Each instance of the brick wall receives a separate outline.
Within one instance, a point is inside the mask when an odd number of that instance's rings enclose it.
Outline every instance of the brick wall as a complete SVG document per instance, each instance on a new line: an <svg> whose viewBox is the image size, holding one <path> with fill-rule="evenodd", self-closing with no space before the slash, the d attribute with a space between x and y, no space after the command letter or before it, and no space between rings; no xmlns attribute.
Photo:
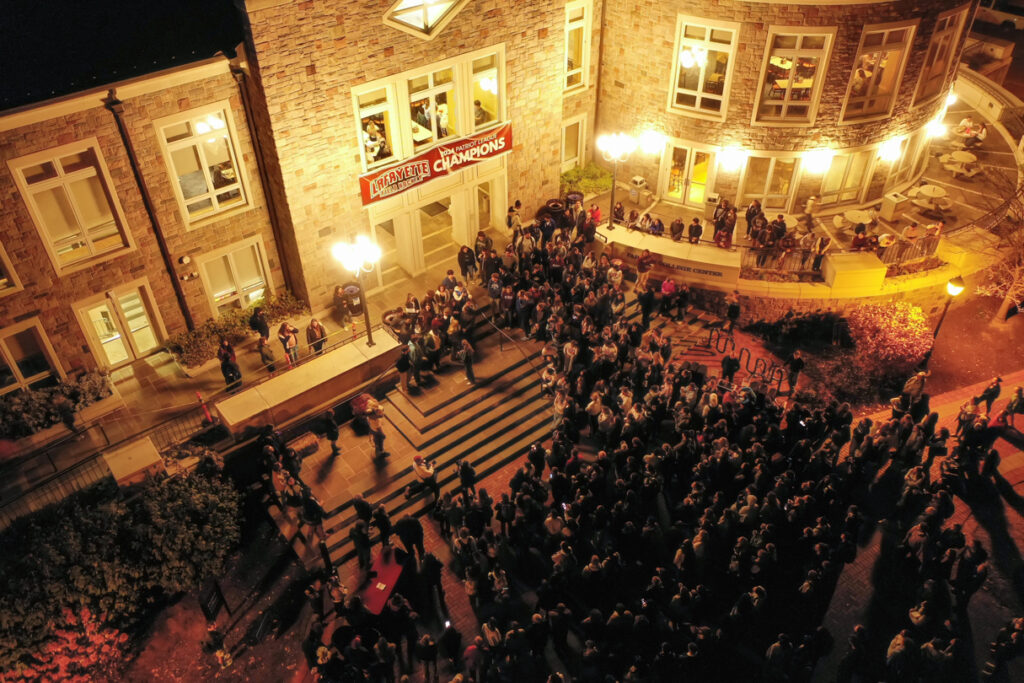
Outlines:
<svg viewBox="0 0 1024 683"><path fill-rule="evenodd" d="M356 3L333 0L277 3L268 0L248 3L252 51L258 62L270 125L281 169L281 180L295 236L298 264L289 264L302 269L307 295L314 306L325 304L340 272L329 256L330 245L343 233L369 227L359 197L357 177L361 172L357 132L350 91L353 86L504 42L506 58L506 100L515 140L507 171L509 198L524 201L524 215L532 214L542 201L557 195L562 108L561 68L564 55L564 2L553 0L510 3L503 0L478 0L467 4L435 40L425 41L384 25L381 20L392 1L378 0Z"/></svg>
<svg viewBox="0 0 1024 683"><path fill-rule="evenodd" d="M143 177L154 203L154 209L174 260L187 254L193 257L252 235L262 235L276 283L282 280L245 118L232 76L225 74L130 99L124 101L124 121L140 161ZM0 159L8 160L91 137L96 137L136 249L84 269L58 277L24 201L6 164L0 165L0 237L25 290L0 298L0 329L22 319L38 316L65 370L95 367L72 304L141 277L147 277L168 334L185 330L185 324L170 280L178 273L168 273L112 113L100 105L90 109L48 119L0 133ZM238 148L248 171L246 186L250 200L250 209L214 221L192 231L186 231L151 120L222 100L229 100L234 119ZM191 314L197 323L212 315L200 278L182 283ZM183 274L197 267L177 266Z"/></svg>

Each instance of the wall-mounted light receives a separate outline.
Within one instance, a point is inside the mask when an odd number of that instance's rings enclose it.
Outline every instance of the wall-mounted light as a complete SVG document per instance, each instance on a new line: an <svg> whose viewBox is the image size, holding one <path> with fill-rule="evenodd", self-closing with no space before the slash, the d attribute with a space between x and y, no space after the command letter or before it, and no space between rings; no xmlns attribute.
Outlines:
<svg viewBox="0 0 1024 683"><path fill-rule="evenodd" d="M951 90L946 97L945 103L947 107L954 105L958 101L958 97L955 92Z"/></svg>
<svg viewBox="0 0 1024 683"><path fill-rule="evenodd" d="M737 147L729 147L720 150L717 156L718 163L726 172L734 172L743 167L749 155L747 150Z"/></svg>
<svg viewBox="0 0 1024 683"><path fill-rule="evenodd" d="M680 63L683 68L690 69L696 66L705 66L707 62L708 54L707 50L703 48L689 47L682 50L679 55Z"/></svg>
<svg viewBox="0 0 1024 683"><path fill-rule="evenodd" d="M652 130L642 132L639 138L639 147L645 154L659 154L664 148L667 139L665 135Z"/></svg>
<svg viewBox="0 0 1024 683"><path fill-rule="evenodd" d="M945 136L947 132L947 128L943 121L943 116L940 116L928 122L925 127L925 130L928 137L932 138Z"/></svg>
<svg viewBox="0 0 1024 683"><path fill-rule="evenodd" d="M811 150L805 151L802 156L803 162L803 167L810 172L818 174L826 172L830 167L835 154L835 150L825 148Z"/></svg>
<svg viewBox="0 0 1024 683"><path fill-rule="evenodd" d="M881 144L878 150L878 157L884 161L893 162L899 160L902 154L902 144L905 138L903 137L896 137L885 141Z"/></svg>

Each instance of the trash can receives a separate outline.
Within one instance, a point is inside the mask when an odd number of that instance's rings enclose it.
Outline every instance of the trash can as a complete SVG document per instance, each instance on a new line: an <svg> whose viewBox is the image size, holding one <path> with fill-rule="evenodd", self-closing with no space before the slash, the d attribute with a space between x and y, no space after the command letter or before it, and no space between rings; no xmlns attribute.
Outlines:
<svg viewBox="0 0 1024 683"><path fill-rule="evenodd" d="M363 304L361 292L362 291L358 283L354 282L349 282L342 286L350 299L350 311L353 316L361 315L363 311Z"/></svg>
<svg viewBox="0 0 1024 683"><path fill-rule="evenodd" d="M583 193L579 192L571 192L566 195L566 206L572 208L578 203L582 204L584 197Z"/></svg>
<svg viewBox="0 0 1024 683"><path fill-rule="evenodd" d="M639 203L640 193L642 190L646 189L647 184L645 179L641 176L634 176L631 180L630 190L629 194L630 200L633 204Z"/></svg>
<svg viewBox="0 0 1024 683"><path fill-rule="evenodd" d="M893 221L897 219L897 214L902 212L910 201L909 197L898 192L892 192L884 195L879 213L880 217L888 221Z"/></svg>
<svg viewBox="0 0 1024 683"><path fill-rule="evenodd" d="M714 217L715 210L717 209L720 199L720 195L717 193L707 193L705 200L705 209L704 216L706 219L710 219Z"/></svg>

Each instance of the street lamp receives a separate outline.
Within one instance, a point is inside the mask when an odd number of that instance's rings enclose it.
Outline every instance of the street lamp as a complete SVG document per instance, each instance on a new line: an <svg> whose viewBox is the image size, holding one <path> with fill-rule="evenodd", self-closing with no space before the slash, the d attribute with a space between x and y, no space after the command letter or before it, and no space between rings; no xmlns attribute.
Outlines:
<svg viewBox="0 0 1024 683"><path fill-rule="evenodd" d="M372 242L364 235L358 235L353 243L341 242L334 244L331 250L332 255L342 266L346 270L355 275L360 288L367 338L367 346L373 346L372 331L368 308L368 301L362 274L372 272L376 264L380 261L382 254L380 247Z"/></svg>
<svg viewBox="0 0 1024 683"><path fill-rule="evenodd" d="M618 164L627 160L638 144L637 140L627 134L617 133L601 135L597 141L597 146L604 159L613 163L613 180L611 188L611 194L609 216L609 230L614 229L615 190L616 186Z"/></svg>
<svg viewBox="0 0 1024 683"><path fill-rule="evenodd" d="M961 276L956 276L948 281L946 285L946 290L948 295L941 315L933 333L933 346L927 353L921 366L926 368L934 349L934 341L938 336L947 313L954 298L961 294L965 288L964 282Z"/></svg>

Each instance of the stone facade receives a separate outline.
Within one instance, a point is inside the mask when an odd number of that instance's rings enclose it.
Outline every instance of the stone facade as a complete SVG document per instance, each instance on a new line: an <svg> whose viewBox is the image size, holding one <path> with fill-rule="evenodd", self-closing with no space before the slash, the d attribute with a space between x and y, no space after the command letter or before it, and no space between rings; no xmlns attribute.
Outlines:
<svg viewBox="0 0 1024 683"><path fill-rule="evenodd" d="M507 158L508 199L522 199L524 216L532 215L542 201L558 195L559 154L563 100L560 76L564 57L565 1L547 0L526 3L480 0L468 3L436 38L427 41L384 25L382 19L393 0L372 0L367 2L250 0L246 5L251 32L249 49L258 64L285 194L298 248L299 263L288 265L300 269L305 279L305 295L315 308L328 302L331 289L343 274L329 256L330 246L353 228L368 230L368 220L360 201L357 177L361 174L358 129L353 110L352 87L480 49L504 43L507 117L513 124L514 150Z"/></svg>
<svg viewBox="0 0 1024 683"><path fill-rule="evenodd" d="M72 304L146 276L162 323L168 334L184 331L186 324L171 281L198 269L197 257L251 236L261 236L271 270L270 276L277 287L284 284L249 131L237 86L224 61L220 74L163 88L140 88L136 82L121 95L125 127L137 157L143 180L176 270L169 272L161 255L156 236L113 114L101 103L106 91L95 91L94 104L61 108L60 103L38 107L31 122L0 131L0 158L6 161L95 136L135 248L104 258L87 267L58 275L7 164L0 165L0 237L24 290L0 298L0 329L37 315L65 373L96 366ZM159 142L153 120L226 100L234 122L236 147L246 171L243 182L249 201L248 207L211 218L190 230L186 229ZM180 282L192 317L197 324L213 315L201 277ZM192 264L179 264L182 256L191 256ZM51 109L67 112L50 117Z"/></svg>

